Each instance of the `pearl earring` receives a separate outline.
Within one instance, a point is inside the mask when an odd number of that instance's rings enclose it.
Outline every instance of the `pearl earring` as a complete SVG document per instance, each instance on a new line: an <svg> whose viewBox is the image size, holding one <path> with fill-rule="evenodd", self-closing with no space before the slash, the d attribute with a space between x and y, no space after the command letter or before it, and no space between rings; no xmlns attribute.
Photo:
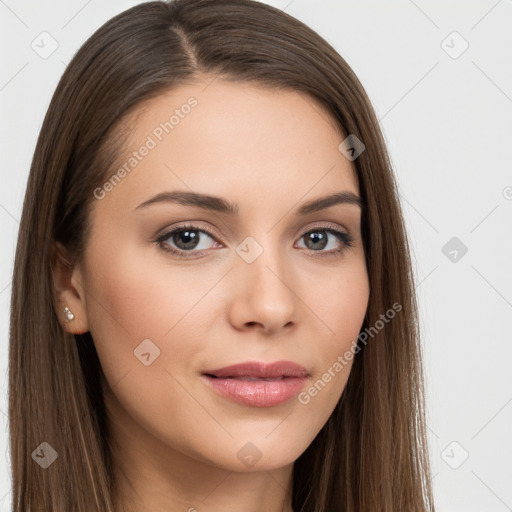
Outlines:
<svg viewBox="0 0 512 512"><path fill-rule="evenodd" d="M65 316L67 321L71 321L74 319L74 315L67 306L63 311L63 313Z"/></svg>

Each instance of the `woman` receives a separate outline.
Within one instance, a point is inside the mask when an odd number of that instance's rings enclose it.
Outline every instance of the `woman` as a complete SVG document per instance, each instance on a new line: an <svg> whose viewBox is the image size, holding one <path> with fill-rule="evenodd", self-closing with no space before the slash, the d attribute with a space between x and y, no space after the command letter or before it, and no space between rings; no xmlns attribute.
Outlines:
<svg viewBox="0 0 512 512"><path fill-rule="evenodd" d="M51 101L35 151L24 204L14 269L10 343L10 427L14 511L145 511L424 511L434 511L425 428L422 365L411 263L394 178L378 123L364 89L345 61L315 32L282 11L251 0L179 0L139 4L108 21L84 44L68 66Z"/></svg>

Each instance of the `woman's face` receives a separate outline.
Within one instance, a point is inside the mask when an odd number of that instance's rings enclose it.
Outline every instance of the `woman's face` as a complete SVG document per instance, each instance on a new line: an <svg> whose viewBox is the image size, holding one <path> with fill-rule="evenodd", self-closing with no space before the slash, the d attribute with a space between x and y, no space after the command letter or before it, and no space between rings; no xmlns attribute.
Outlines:
<svg viewBox="0 0 512 512"><path fill-rule="evenodd" d="M82 263L72 274L81 299L71 303L76 324L91 332L106 379L106 402L114 429L135 452L163 463L174 455L239 472L267 470L291 464L306 449L329 418L347 382L353 361L339 362L360 332L368 303L369 286L360 228L361 208L353 202L338 202L324 208L303 208L311 202L337 193L360 195L354 165L337 149L344 138L324 111L308 97L295 92L274 90L217 79L206 88L207 82L183 86L146 103L131 119L133 129L109 183L96 190L91 218L92 230ZM204 374L246 362L261 363L238 370L229 369L210 378ZM273 367L274 373L265 373L264 365L278 361L299 364L303 373L283 364Z"/></svg>

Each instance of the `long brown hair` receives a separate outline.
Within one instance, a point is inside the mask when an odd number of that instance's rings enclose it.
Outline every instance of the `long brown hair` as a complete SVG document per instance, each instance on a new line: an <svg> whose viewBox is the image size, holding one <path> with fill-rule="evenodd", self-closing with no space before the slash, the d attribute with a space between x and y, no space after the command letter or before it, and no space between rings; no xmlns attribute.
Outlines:
<svg viewBox="0 0 512 512"><path fill-rule="evenodd" d="M293 505L295 512L434 511L425 423L423 369L411 259L395 181L379 124L363 87L343 58L320 36L298 20L277 9L252 0L179 0L147 2L126 10L104 24L81 47L62 76L45 117L34 154L24 202L15 259L11 311L9 362L9 416L14 512L36 511L113 512L112 448L109 439L101 385L101 369L90 333L73 336L64 332L57 318L51 268L52 246L59 240L79 262L90 233L88 221L94 190L109 178L123 142L123 119L146 100L208 74L239 82L248 82L306 93L328 111L345 135L354 134L367 147L354 162L363 203L362 232L370 284L370 299L362 331L371 334L371 339L359 344L347 385L331 417L315 439L294 464ZM401 311L380 330L374 327L394 303ZM34 459L46 450L45 457L55 456L50 447L58 454L58 462L44 469Z"/></svg>

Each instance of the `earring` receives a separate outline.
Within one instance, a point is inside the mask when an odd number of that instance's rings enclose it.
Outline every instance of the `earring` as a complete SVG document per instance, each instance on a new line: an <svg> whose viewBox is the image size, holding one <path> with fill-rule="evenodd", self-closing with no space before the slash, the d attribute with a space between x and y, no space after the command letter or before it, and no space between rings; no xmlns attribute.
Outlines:
<svg viewBox="0 0 512 512"><path fill-rule="evenodd" d="M72 321L74 319L74 315L70 310L68 307L65 307L64 311L63 309L63 313L66 317L67 322L68 321Z"/></svg>

